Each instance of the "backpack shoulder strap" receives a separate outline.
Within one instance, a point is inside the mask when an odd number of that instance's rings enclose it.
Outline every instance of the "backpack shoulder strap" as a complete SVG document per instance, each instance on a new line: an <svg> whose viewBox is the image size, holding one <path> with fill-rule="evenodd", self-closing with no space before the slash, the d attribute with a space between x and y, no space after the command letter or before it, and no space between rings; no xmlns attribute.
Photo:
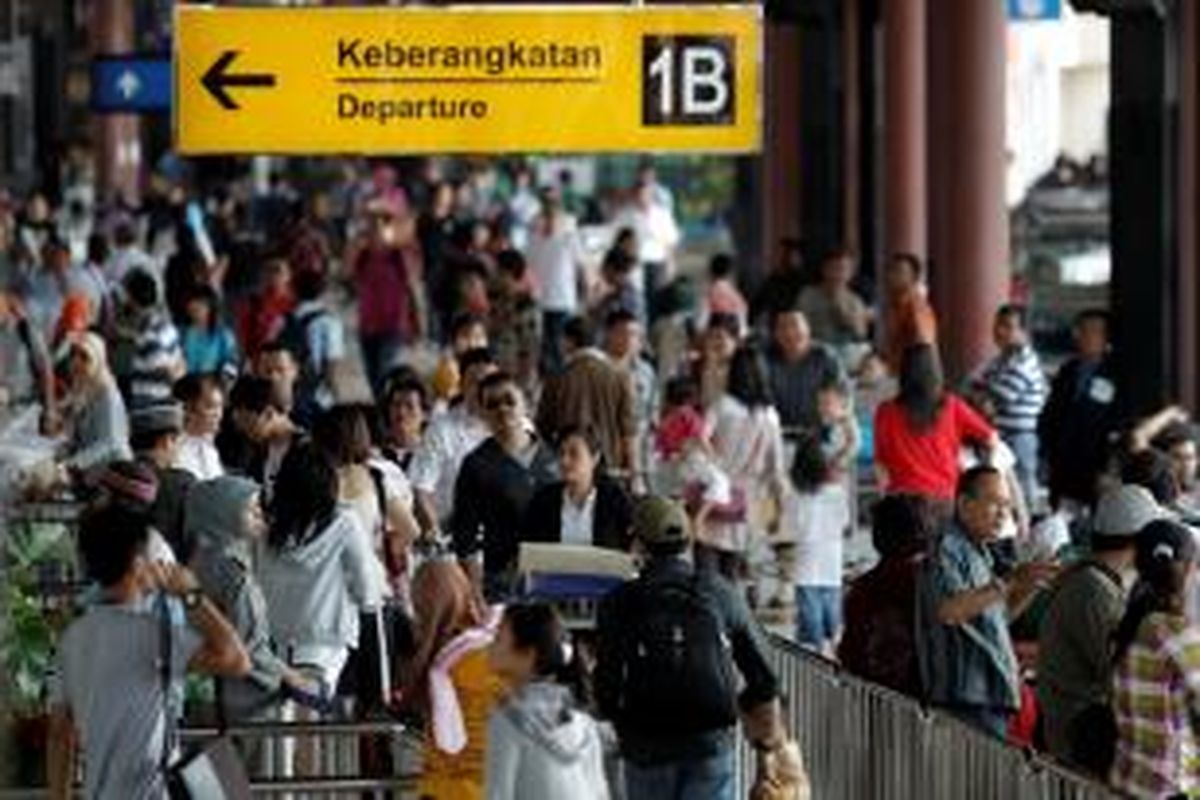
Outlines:
<svg viewBox="0 0 1200 800"><path fill-rule="evenodd" d="M176 724L171 696L173 645L173 625L170 614L170 608L165 594L160 593L156 601L159 632L159 674L164 716L164 726L160 764L165 777L169 770Z"/></svg>
<svg viewBox="0 0 1200 800"><path fill-rule="evenodd" d="M378 510L380 515L380 522L381 528L386 530L388 526L387 517L387 500L384 471L376 466L368 466L368 470L372 480L376 497Z"/></svg>
<svg viewBox="0 0 1200 800"><path fill-rule="evenodd" d="M298 327L303 331L307 329L310 324L318 319L328 315L331 312L323 306L318 306L303 313L295 315L295 320Z"/></svg>

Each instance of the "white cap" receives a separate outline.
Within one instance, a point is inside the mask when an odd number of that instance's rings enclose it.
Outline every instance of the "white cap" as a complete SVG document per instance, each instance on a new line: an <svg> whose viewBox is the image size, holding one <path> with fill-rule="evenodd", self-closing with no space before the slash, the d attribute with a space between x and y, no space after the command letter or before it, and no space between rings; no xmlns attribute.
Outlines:
<svg viewBox="0 0 1200 800"><path fill-rule="evenodd" d="M1141 486L1125 484L1105 492L1099 500L1093 520L1093 533L1099 536L1130 536L1138 533L1149 522L1169 516L1147 489Z"/></svg>

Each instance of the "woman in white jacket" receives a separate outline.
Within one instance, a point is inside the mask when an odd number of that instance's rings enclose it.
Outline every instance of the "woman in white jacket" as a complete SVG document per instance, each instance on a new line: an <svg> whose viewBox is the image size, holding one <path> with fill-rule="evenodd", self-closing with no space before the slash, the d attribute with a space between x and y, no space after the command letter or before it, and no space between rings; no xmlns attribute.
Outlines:
<svg viewBox="0 0 1200 800"><path fill-rule="evenodd" d="M488 655L492 668L512 689L492 714L488 728L485 782L487 800L555 800L562 797L577 800L606 800L610 797L605 772L601 732L595 720L576 708L576 700L569 684L577 667L558 615L547 605L514 605L506 609L498 636Z"/></svg>
<svg viewBox="0 0 1200 800"><path fill-rule="evenodd" d="M370 537L353 512L338 503L338 475L330 460L309 443L293 445L280 467L271 504L267 554L262 569L262 583L268 606L273 641L290 664L321 679L329 690L336 686L351 649L358 645L360 613L380 608L384 586Z"/></svg>

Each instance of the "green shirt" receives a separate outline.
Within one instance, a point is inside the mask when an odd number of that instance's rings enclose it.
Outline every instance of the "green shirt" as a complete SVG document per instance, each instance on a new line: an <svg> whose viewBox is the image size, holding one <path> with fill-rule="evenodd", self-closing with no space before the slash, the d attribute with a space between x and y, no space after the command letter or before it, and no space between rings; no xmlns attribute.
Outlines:
<svg viewBox="0 0 1200 800"><path fill-rule="evenodd" d="M1056 757L1069 761L1072 749L1071 722L1089 706L1108 703L1111 694L1112 654L1112 635L1124 614L1127 595L1119 575L1106 565L1090 560L1077 565L1063 574L1053 589L1039 637L1037 672L1037 695L1042 715L1047 748Z"/></svg>

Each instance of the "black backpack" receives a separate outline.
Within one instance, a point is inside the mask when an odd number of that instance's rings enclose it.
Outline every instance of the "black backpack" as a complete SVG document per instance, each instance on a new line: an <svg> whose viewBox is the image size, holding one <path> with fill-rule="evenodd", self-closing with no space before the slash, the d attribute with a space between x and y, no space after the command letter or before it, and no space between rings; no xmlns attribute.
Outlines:
<svg viewBox="0 0 1200 800"><path fill-rule="evenodd" d="M727 728L737 723L736 682L731 643L723 620L701 587L698 573L683 579L629 584L621 618L622 628L621 640L622 678L616 721L618 728L644 734L671 736L694 734Z"/></svg>
<svg viewBox="0 0 1200 800"><path fill-rule="evenodd" d="M284 325L276 340L291 352L297 361L298 375L294 389L294 412L306 423L311 422L311 416L315 414L316 392L323 376L315 372L311 364L311 353L308 343L309 327L317 320L330 314L329 310L323 307L317 307L300 314L293 311L286 316Z"/></svg>
<svg viewBox="0 0 1200 800"><path fill-rule="evenodd" d="M308 343L308 335L311 324L317 320L331 313L325 307L317 307L299 314L294 311L287 314L285 318L284 324L277 337L277 341L294 354L302 377L307 374L311 376L310 355L310 349Z"/></svg>

